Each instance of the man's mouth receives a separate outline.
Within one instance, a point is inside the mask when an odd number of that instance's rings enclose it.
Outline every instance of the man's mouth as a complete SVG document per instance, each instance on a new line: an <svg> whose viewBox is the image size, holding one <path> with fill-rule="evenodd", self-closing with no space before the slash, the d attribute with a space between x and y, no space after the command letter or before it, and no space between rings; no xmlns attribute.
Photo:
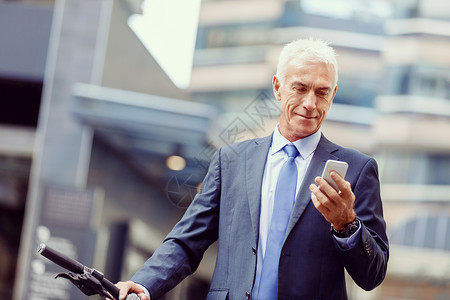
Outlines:
<svg viewBox="0 0 450 300"><path fill-rule="evenodd" d="M309 116L301 114L295 114L298 116L304 119L313 119L316 117L312 116Z"/></svg>

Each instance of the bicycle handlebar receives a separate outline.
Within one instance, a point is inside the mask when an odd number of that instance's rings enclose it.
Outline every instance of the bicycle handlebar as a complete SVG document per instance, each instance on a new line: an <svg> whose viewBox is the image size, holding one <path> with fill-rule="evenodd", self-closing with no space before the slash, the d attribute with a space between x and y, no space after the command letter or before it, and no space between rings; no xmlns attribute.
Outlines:
<svg viewBox="0 0 450 300"><path fill-rule="evenodd" d="M74 273L79 274L89 273L98 280L103 288L110 293L110 295L116 299L119 299L119 289L110 281L104 277L102 273L94 269L85 266L79 262L75 260L44 244L40 244L38 249L38 253L60 266ZM139 300L140 298L135 294L129 294L126 299L129 300Z"/></svg>
<svg viewBox="0 0 450 300"><path fill-rule="evenodd" d="M78 274L82 274L84 271L84 265L73 259L49 247L44 244L40 244L38 251L38 253L39 253L53 262L62 267L70 271Z"/></svg>

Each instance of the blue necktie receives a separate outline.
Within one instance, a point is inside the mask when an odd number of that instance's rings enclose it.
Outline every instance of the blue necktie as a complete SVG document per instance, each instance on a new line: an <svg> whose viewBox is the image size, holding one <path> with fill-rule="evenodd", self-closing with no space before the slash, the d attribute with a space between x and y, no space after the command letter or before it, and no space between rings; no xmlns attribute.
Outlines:
<svg viewBox="0 0 450 300"><path fill-rule="evenodd" d="M287 144L283 150L288 154L288 159L283 165L280 172L275 191L273 212L267 239L265 255L264 257L257 300L273 300L277 299L278 272L279 260L282 247L287 227L295 200L297 180L297 167L295 163L295 158L299 153L294 144Z"/></svg>

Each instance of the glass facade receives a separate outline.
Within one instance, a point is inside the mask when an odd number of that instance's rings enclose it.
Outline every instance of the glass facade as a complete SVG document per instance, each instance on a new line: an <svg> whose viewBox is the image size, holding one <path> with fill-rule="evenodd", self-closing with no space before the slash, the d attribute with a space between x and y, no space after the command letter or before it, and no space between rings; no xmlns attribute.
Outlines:
<svg viewBox="0 0 450 300"><path fill-rule="evenodd" d="M277 41L283 38L284 30L303 28L317 28L339 32L351 32L359 34L368 34L372 36L383 36L383 18L375 12L361 9L348 8L352 11L349 16L336 15L330 10L320 13L310 10L311 1L287 1L280 4L281 8L281 13L276 19L246 23L229 21L225 24L210 24L204 25L200 23L197 37L196 52L194 58L194 70L208 67L233 66L246 65L260 63L269 65L273 73L268 72L266 85L255 88L244 88L236 87L211 91L207 89L198 90L192 89L191 95L194 100L214 104L224 113L239 111L239 106L254 99L262 90L271 94L271 77L275 71L275 57L271 57L277 48L289 40L281 42ZM334 102L353 106L374 107L374 100L379 91L381 83L381 76L372 72L365 72L364 61L360 71L340 74L339 83L339 89ZM343 51L351 51L347 56L357 55L364 55L372 61L380 61L380 54L378 50L358 49L345 45ZM307 37L297 33L296 38Z"/></svg>
<svg viewBox="0 0 450 300"><path fill-rule="evenodd" d="M400 150L390 149L382 159L383 161L383 168L380 176L383 183L396 184L425 185L450 185L450 156L443 153L434 153L406 150L404 149Z"/></svg>
<svg viewBox="0 0 450 300"><path fill-rule="evenodd" d="M197 40L196 47L197 49L212 48L219 48L256 45L266 45L268 42L268 38L267 31L275 26L275 24L271 22L259 22L255 23L217 25L205 27L200 27L197 34Z"/></svg>
<svg viewBox="0 0 450 300"><path fill-rule="evenodd" d="M438 214L430 215L423 214L408 220L404 223L398 226L390 236L390 242L394 244L419 248L424 248L441 250L450 251L450 218L447 214L439 213Z"/></svg>
<svg viewBox="0 0 450 300"><path fill-rule="evenodd" d="M413 95L437 98L446 99L450 100L450 69L441 66L427 65L409 65L407 66L389 66L387 69L386 85L388 94L397 95Z"/></svg>

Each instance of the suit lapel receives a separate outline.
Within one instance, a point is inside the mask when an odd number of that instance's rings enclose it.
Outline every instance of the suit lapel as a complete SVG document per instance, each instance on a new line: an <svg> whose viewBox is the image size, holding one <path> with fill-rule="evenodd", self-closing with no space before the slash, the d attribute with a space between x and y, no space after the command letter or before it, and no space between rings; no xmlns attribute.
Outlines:
<svg viewBox="0 0 450 300"><path fill-rule="evenodd" d="M261 200L262 180L268 152L271 144L272 136L271 134L270 136L254 140L250 146L245 150L246 174L246 187L250 210L252 227L256 238L259 236L259 224Z"/></svg>
<svg viewBox="0 0 450 300"><path fill-rule="evenodd" d="M311 201L311 193L309 189L309 185L313 183L316 176L320 176L325 164L328 159L338 159L332 153L339 149L337 146L329 141L322 135L318 145L315 151L300 187L294 206L288 225L285 236L285 241L288 236L299 219L305 210L307 206Z"/></svg>

